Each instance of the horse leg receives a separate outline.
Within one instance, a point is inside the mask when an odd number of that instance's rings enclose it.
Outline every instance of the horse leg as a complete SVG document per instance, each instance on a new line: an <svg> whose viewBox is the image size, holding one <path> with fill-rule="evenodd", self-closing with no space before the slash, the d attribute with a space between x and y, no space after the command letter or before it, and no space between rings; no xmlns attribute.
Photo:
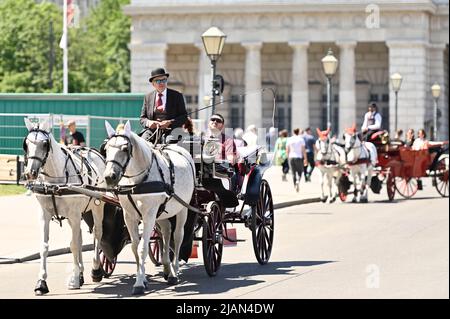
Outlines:
<svg viewBox="0 0 450 319"><path fill-rule="evenodd" d="M332 191L333 183L333 175L330 168L329 174L327 174L329 195L329 202L330 204L334 202L336 199L335 195L334 197L333 194L333 189Z"/></svg>
<svg viewBox="0 0 450 319"><path fill-rule="evenodd" d="M169 276L171 272L170 255L170 250L171 228L171 224L169 220L168 219L164 219L159 221L158 222L160 226L163 239L162 261L161 262L163 265L163 276L165 280L168 280Z"/></svg>
<svg viewBox="0 0 450 319"><path fill-rule="evenodd" d="M354 196L352 200L352 203L356 203L357 202L358 192L358 182L359 184L358 178L358 174L357 174L354 172L352 172L352 176L354 185L354 190L353 192Z"/></svg>
<svg viewBox="0 0 450 319"><path fill-rule="evenodd" d="M321 198L320 197L321 202L325 203L327 199L326 195L325 197L324 187L326 172L323 170L321 170L321 189L322 193Z"/></svg>
<svg viewBox="0 0 450 319"><path fill-rule="evenodd" d="M131 240L131 249L135 257L136 265L136 281L138 277L140 268L139 265L138 245L140 240L139 235L138 220L134 219L124 208L124 218ZM132 294L144 294L144 289L143 285L138 288L135 283L133 289Z"/></svg>
<svg viewBox="0 0 450 319"><path fill-rule="evenodd" d="M79 257L81 249L80 243L82 242L81 238L81 231L80 227L81 219L76 216L72 216L68 218L69 225L71 226L72 234L72 239L70 245L71 250L73 257L73 270L72 274L69 278L67 285L69 289L80 289L80 264Z"/></svg>
<svg viewBox="0 0 450 319"><path fill-rule="evenodd" d="M82 231L80 226L79 244L79 248L80 247L78 259L79 259L80 275L80 287L83 286L84 282L84 278L83 274L84 270L84 265L82 255L83 250L82 247Z"/></svg>
<svg viewBox="0 0 450 319"><path fill-rule="evenodd" d="M49 227L51 215L46 212L39 206L40 214L39 223L41 227L41 244L42 242L40 253L40 269L37 283L34 290L35 295L43 295L49 292L49 290L46 282L47 276L47 260L49 247L48 243L49 239Z"/></svg>
<svg viewBox="0 0 450 319"><path fill-rule="evenodd" d="M169 277L169 284L175 284L178 282L179 268L179 253L180 249L184 236L184 226L186 222L187 218L188 210L187 208L183 207L180 212L176 216L176 225L174 233L174 258L173 262L174 266L174 277Z"/></svg>
<svg viewBox="0 0 450 319"><path fill-rule="evenodd" d="M103 277L103 270L100 264L100 247L102 235L102 230L103 214L104 204L103 202L98 206L92 207L92 212L94 223L93 231L94 235L94 252L92 268L91 273L92 280L95 282L100 282Z"/></svg>

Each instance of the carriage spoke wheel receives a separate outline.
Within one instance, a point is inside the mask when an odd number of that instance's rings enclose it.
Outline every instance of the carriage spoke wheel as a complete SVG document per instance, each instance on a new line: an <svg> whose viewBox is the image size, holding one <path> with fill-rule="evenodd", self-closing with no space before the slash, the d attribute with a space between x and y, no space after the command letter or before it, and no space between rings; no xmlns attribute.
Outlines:
<svg viewBox="0 0 450 319"><path fill-rule="evenodd" d="M394 177L390 174L389 174L386 180L386 185L389 202L393 200L395 196L395 192L396 188L395 186Z"/></svg>
<svg viewBox="0 0 450 319"><path fill-rule="evenodd" d="M259 264L263 265L268 263L272 251L274 232L274 216L273 201L270 187L267 181L263 180L260 186L260 195L256 206L252 207L251 227L254 252Z"/></svg>
<svg viewBox="0 0 450 319"><path fill-rule="evenodd" d="M158 230L154 229L152 233L149 243L149 255L150 259L155 266L159 266L162 264L163 242L161 234Z"/></svg>
<svg viewBox="0 0 450 319"><path fill-rule="evenodd" d="M403 178L401 177L395 177L395 187L399 194L403 197L407 199L408 199L415 195L418 189L418 183L416 178L408 177Z"/></svg>
<svg viewBox="0 0 450 319"><path fill-rule="evenodd" d="M436 189L441 196L444 197L449 197L449 158L447 157L442 157L438 162L435 169L433 179L433 184L435 185Z"/></svg>
<svg viewBox="0 0 450 319"><path fill-rule="evenodd" d="M110 261L105 255L101 249L99 254L100 256L100 264L102 269L104 273L104 277L107 278L109 278L112 274L116 266L117 261L117 257L113 258L114 259Z"/></svg>
<svg viewBox="0 0 450 319"><path fill-rule="evenodd" d="M202 235L202 245L204 266L208 275L212 277L216 275L220 267L221 263L223 247L223 216L221 208L216 201L211 204L209 213L204 217Z"/></svg>

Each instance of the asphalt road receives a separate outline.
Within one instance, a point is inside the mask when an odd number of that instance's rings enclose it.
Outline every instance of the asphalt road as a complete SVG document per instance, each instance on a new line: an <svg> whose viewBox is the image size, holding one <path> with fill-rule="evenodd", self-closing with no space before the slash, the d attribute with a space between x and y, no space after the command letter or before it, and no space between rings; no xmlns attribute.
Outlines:
<svg viewBox="0 0 450 319"><path fill-rule="evenodd" d="M86 284L79 290L67 290L65 283L71 268L71 255L66 254L49 258L48 269L49 294L42 298L106 298L206 298L244 299L284 298L449 298L449 198L441 198L431 186L425 184L425 190L410 200L399 199L389 203L386 194L371 195L369 204L336 203L332 204L313 203L276 210L275 242L270 263L261 267L256 261L253 251L250 231L241 225L235 225L239 238L247 240L234 247L224 247L224 256L219 274L213 278L208 277L203 266L201 250L198 257L182 267L181 284L169 287L162 278L160 267L155 268L148 259L146 271L149 275L150 285L144 296L137 297L131 296L131 289L134 282L135 265L129 244L123 248L114 274L100 283L93 283L89 276L92 256L92 252L84 252ZM0 264L0 298L35 298L33 291L39 269L39 260L13 264Z"/></svg>

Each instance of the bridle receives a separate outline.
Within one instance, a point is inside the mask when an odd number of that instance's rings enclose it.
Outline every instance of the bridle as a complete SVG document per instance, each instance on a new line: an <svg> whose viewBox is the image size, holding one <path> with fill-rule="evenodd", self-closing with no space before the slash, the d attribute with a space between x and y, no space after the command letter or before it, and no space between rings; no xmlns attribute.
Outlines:
<svg viewBox="0 0 450 319"><path fill-rule="evenodd" d="M24 138L23 143L23 149L25 154L24 157L24 165L26 166L28 162L28 159L33 159L38 161L41 162L41 167L43 167L48 159L49 153L51 149L50 137L48 132L38 128L33 128L35 129L30 130L27 136ZM45 154L43 158L36 156L28 156L28 148L27 141L28 141L36 145L42 143L44 146L45 150ZM45 139L40 141L37 140L39 133L42 133L45 137ZM34 141L29 138L30 133L35 133L35 137Z"/></svg>
<svg viewBox="0 0 450 319"><path fill-rule="evenodd" d="M125 176L125 172L128 165L133 155L133 146L129 137L125 135L119 134L115 134L110 137L105 146L106 149L106 147L110 147L119 149L119 152L125 152L127 156L127 158L124 164L123 164L118 161L114 159L110 160L106 159L106 165L110 162L120 167L123 176ZM117 138L119 137L124 138L127 142L127 143L120 145L112 145L108 143L114 138L118 139Z"/></svg>

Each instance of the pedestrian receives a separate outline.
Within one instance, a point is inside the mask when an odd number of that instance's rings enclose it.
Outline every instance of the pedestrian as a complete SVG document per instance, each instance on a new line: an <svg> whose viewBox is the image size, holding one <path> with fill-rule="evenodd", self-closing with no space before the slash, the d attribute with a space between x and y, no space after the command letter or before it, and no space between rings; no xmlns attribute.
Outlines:
<svg viewBox="0 0 450 319"><path fill-rule="evenodd" d="M83 134L77 130L75 120L70 120L67 122L67 126L69 130L69 135L65 137L65 145L72 146L86 146L85 139Z"/></svg>
<svg viewBox="0 0 450 319"><path fill-rule="evenodd" d="M308 164L304 167L305 176L305 180L306 182L310 182L312 173L315 167L315 162L314 158L315 150L315 144L317 139L312 135L312 132L310 127L309 127L305 129L305 134L304 132L303 138L305 142L307 160Z"/></svg>
<svg viewBox="0 0 450 319"><path fill-rule="evenodd" d="M307 157L306 153L305 142L303 138L300 134L300 130L301 129L297 128L293 131L294 135L288 138L286 145L286 152L289 159L289 165L292 173L294 186L297 193L299 191L299 186L304 167L307 165ZM298 180L296 179L298 174Z"/></svg>
<svg viewBox="0 0 450 319"><path fill-rule="evenodd" d="M243 138L246 142L248 147L257 146L257 130L255 125L253 124L247 127L246 131L243 136Z"/></svg>
<svg viewBox="0 0 450 319"><path fill-rule="evenodd" d="M275 164L277 165L281 165L282 167L282 181L287 181L286 175L289 171L289 165L287 156L286 151L286 145L288 137L288 132L287 130L283 130L281 131L280 131L278 139L277 139L274 147L275 157Z"/></svg>
<svg viewBox="0 0 450 319"><path fill-rule="evenodd" d="M155 89L144 97L143 105L141 111L140 120L143 130L140 134L144 139L152 141L154 143L163 142L165 138L169 136L171 131L176 128L182 128L183 124L187 122L187 113L183 95L179 92L175 90L167 88L169 74L162 68L157 68L152 71L149 81ZM162 130L162 140L156 140L154 134L157 128Z"/></svg>
<svg viewBox="0 0 450 319"><path fill-rule="evenodd" d="M243 147L247 146L247 144L243 137L244 132L242 128L236 128L234 131L234 140L237 148L239 147Z"/></svg>

